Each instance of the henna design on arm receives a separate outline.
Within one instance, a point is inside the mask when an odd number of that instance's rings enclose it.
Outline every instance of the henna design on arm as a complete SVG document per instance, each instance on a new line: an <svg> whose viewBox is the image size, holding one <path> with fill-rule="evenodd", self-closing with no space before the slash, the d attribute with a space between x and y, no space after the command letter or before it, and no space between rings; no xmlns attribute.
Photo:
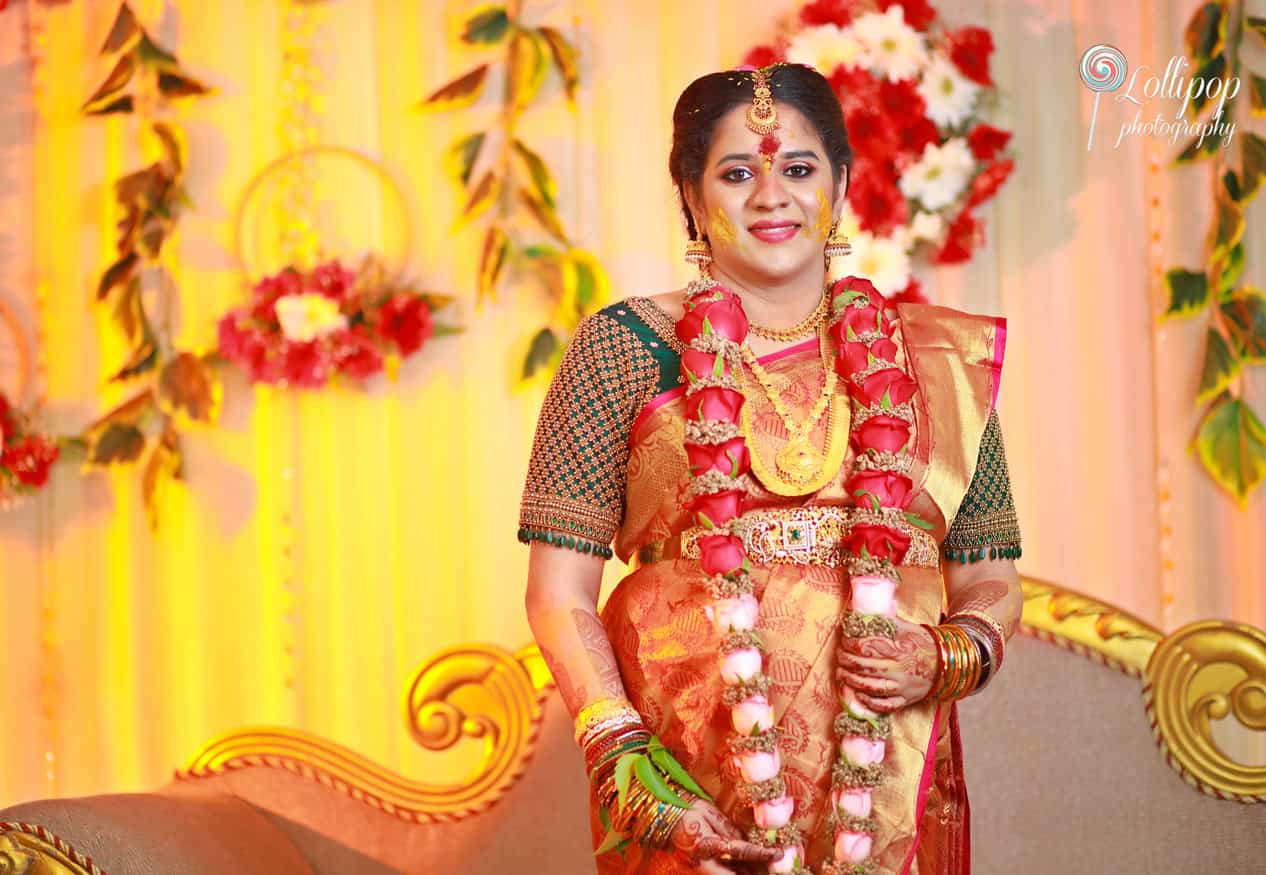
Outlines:
<svg viewBox="0 0 1266 875"><path fill-rule="evenodd" d="M565 663L544 647L540 647L541 653L557 685L561 697L570 714L575 715L590 701L586 687L582 684L574 683Z"/></svg>
<svg viewBox="0 0 1266 875"><path fill-rule="evenodd" d="M1012 592L1012 588L1005 580L989 579L970 584L960 591L952 594L950 604L950 613L971 610L989 613L1003 625L1005 634L1009 638L1018 628L1021 612L1017 607L1009 610L1002 607Z"/></svg>
<svg viewBox="0 0 1266 875"><path fill-rule="evenodd" d="M595 613L574 607L571 611L575 627L596 674L601 694L617 696L624 695L625 690L612 647L604 626Z"/></svg>

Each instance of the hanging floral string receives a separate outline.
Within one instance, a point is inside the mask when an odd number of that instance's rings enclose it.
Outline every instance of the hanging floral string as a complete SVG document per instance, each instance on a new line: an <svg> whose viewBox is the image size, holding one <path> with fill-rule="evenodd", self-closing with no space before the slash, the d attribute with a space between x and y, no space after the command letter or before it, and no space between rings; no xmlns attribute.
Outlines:
<svg viewBox="0 0 1266 875"><path fill-rule="evenodd" d="M518 2L481 8L466 20L461 37L467 45L498 50L501 56L480 64L436 90L422 102L420 109L431 111L470 107L481 97L495 65L505 68L505 85L496 127L463 135L448 148L447 163L466 196L457 224L458 229L484 216L490 217L484 232L477 278L477 302L489 300L511 268L539 283L557 305L551 321L531 336L521 371L524 379L552 371L561 360L567 339L585 315L605 303L610 281L591 252L577 246L558 215L557 185L548 164L516 133L521 116L539 95L551 64L558 72L569 104L574 110L579 81L576 47L557 29L549 26L529 26L524 22Z"/></svg>

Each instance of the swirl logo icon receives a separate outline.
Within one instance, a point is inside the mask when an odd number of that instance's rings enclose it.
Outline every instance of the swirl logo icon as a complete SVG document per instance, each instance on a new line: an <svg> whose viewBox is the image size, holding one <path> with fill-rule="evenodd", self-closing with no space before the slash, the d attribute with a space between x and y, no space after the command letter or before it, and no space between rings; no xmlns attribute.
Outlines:
<svg viewBox="0 0 1266 875"><path fill-rule="evenodd" d="M1124 83L1128 66L1124 54L1118 49L1109 45L1100 44L1089 47L1082 55L1079 72L1083 82L1095 95L1086 150L1091 151L1100 99L1103 92L1115 91Z"/></svg>

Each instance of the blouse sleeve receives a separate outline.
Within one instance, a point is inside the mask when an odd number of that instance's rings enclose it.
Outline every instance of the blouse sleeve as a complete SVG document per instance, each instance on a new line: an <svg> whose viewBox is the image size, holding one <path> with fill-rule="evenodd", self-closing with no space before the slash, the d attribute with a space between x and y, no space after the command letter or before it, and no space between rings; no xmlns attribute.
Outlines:
<svg viewBox="0 0 1266 875"><path fill-rule="evenodd" d="M611 543L623 517L629 435L646 379L654 380L659 367L631 329L602 310L585 319L577 329L547 393L537 425L521 505L518 538L523 543L538 541L611 558Z"/></svg>
<svg viewBox="0 0 1266 875"><path fill-rule="evenodd" d="M990 558L1018 558L1021 554L1021 538L1012 492L1000 425L995 410L989 415L981 442L976 469L963 501L945 538L943 549L946 558L964 563Z"/></svg>

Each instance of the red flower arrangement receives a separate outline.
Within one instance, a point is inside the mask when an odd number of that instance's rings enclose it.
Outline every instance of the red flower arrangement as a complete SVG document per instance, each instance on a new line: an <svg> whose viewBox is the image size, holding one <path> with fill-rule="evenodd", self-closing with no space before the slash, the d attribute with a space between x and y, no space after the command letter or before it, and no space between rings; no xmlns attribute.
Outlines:
<svg viewBox="0 0 1266 875"><path fill-rule="evenodd" d="M924 299L911 271L915 261L946 264L966 261L984 239L983 224L974 210L997 194L1014 169L1014 161L1004 153L1012 133L981 121L981 110L989 104L995 87L989 66L994 41L988 29L972 26L949 29L928 0L815 0L800 7L771 41L749 51L743 63L760 66L782 61L811 65L828 78L839 96L855 157L848 193L849 215L843 224L852 237L853 253L843 270L867 274L882 294L897 301Z"/></svg>
<svg viewBox="0 0 1266 875"><path fill-rule="evenodd" d="M337 375L363 381L385 370L391 374L400 360L416 353L433 336L452 333L458 329L436 324L431 313L451 301L445 296L416 291L408 285L388 279L380 262L368 257L358 270L347 269L337 260L324 263L309 271L288 268L255 284L250 303L223 315L218 326L219 353L241 367L253 382L305 388L320 388Z"/></svg>
<svg viewBox="0 0 1266 875"><path fill-rule="evenodd" d="M55 441L31 429L28 418L23 412L12 406L7 397L0 391L0 506L7 505L22 496L37 491L47 483L51 467L61 454Z"/></svg>

